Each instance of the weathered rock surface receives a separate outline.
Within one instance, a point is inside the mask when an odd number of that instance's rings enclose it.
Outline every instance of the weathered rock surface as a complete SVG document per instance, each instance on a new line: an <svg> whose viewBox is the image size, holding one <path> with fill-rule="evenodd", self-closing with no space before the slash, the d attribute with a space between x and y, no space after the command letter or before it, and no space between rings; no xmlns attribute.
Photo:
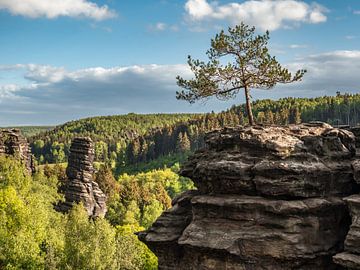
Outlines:
<svg viewBox="0 0 360 270"><path fill-rule="evenodd" d="M333 128L326 124L315 123L282 127L262 127L230 128L208 134L206 140L208 147L194 155L183 168L182 174L192 179L202 193L212 193L257 195L277 197L306 198L310 197L352 194L356 186L353 177L353 169L349 161L353 160L356 153L354 135L350 132Z"/></svg>
<svg viewBox="0 0 360 270"><path fill-rule="evenodd" d="M93 166L94 156L94 149L92 141L90 138L75 138L72 143L70 149L70 154L66 171L68 179L62 188L65 196L65 201L59 205L59 210L66 212L72 207L73 203L77 203L82 202L87 211L88 215L92 217L103 217L107 211L106 204L106 197L99 187L97 183L93 181L93 176L94 170Z"/></svg>
<svg viewBox="0 0 360 270"><path fill-rule="evenodd" d="M20 159L24 164L26 168L29 173L33 173L35 171L34 160L28 143L26 138L22 136L19 129L0 129L0 154L8 155L16 157Z"/></svg>
<svg viewBox="0 0 360 270"><path fill-rule="evenodd" d="M337 263L349 269L360 269L360 195L356 194L343 199L348 205L352 219L352 223L351 224L350 229L346 237L345 244L344 252L336 255L333 259Z"/></svg>
<svg viewBox="0 0 360 270"><path fill-rule="evenodd" d="M360 126L355 127L349 128L349 132L350 131L355 135L356 141L356 147L359 148L360 148Z"/></svg>
<svg viewBox="0 0 360 270"><path fill-rule="evenodd" d="M172 201L172 208L166 211L161 215L147 232L142 232L138 233L139 239L147 244L156 254L159 261L165 261L167 262L165 269L176 269L180 265L183 254L183 249L177 243L184 230L189 224L192 218L192 210L190 201L199 192L192 190L183 193Z"/></svg>
<svg viewBox="0 0 360 270"><path fill-rule="evenodd" d="M159 257L159 269L329 269L339 269L331 257L343 250L344 240L350 224L350 217L345 203L341 198L358 192L359 166L356 159L355 138L351 132L334 128L324 123L313 123L283 127L265 127L261 126L229 128L208 134L205 139L207 147L193 155L183 167L181 174L192 179L199 190L183 194L183 200L174 200L172 208L160 217L149 230L139 234L139 238L147 244Z"/></svg>

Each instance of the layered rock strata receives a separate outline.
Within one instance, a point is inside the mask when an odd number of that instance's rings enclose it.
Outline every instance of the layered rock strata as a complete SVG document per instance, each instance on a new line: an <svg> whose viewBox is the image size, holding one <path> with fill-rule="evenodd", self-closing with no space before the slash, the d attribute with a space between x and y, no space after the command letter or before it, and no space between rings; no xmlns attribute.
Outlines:
<svg viewBox="0 0 360 270"><path fill-rule="evenodd" d="M139 234L139 238L149 246L159 258L159 269L337 269L337 265L333 263L332 256L343 250L343 243L350 224L350 219L345 202L340 198L356 193L358 189L352 164L356 159L355 139L353 134L345 130L340 130L323 123L313 123L283 127L266 127L262 126L229 128L208 134L205 139L207 147L193 155L183 167L181 174L192 179L199 190L185 193L173 201L173 207L162 215L149 230Z"/></svg>
<svg viewBox="0 0 360 270"><path fill-rule="evenodd" d="M350 131L355 135L356 139L356 147L359 148L360 148L360 126L356 126L356 127L349 128Z"/></svg>
<svg viewBox="0 0 360 270"><path fill-rule="evenodd" d="M89 216L94 217L103 217L107 211L106 204L106 197L97 184L93 179L94 167L93 169L94 153L94 149L92 140L86 137L84 138L75 138L72 143L70 149L70 153L68 161L68 166L66 170L66 174L68 179L64 184L62 188L66 200L58 206L60 210L66 212L71 208L73 204L81 202L86 209Z"/></svg>
<svg viewBox="0 0 360 270"><path fill-rule="evenodd" d="M352 222L348 233L346 237L345 244L344 252L338 254L333 258L334 262L342 266L346 269L360 269L360 195L353 195L344 199L347 203L349 207L352 218Z"/></svg>
<svg viewBox="0 0 360 270"><path fill-rule="evenodd" d="M345 243L344 252L340 253L333 257L334 262L342 266L347 269L360 269L360 194L356 194L350 196L343 199L347 204L349 209L352 220L351 226L349 231L346 237ZM360 159L353 162L352 166L354 170L354 178L359 185L360 183Z"/></svg>
<svg viewBox="0 0 360 270"><path fill-rule="evenodd" d="M29 173L33 173L35 170L33 155L31 154L31 150L28 143L26 138L22 136L19 129L0 129L0 154L12 156L19 158L23 163Z"/></svg>

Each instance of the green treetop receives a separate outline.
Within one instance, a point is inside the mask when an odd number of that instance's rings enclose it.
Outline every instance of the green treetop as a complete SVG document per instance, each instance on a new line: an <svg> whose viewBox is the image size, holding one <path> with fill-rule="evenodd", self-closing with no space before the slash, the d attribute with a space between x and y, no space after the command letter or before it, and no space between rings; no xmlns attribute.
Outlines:
<svg viewBox="0 0 360 270"><path fill-rule="evenodd" d="M246 101L246 108L250 126L255 123L251 108L250 93L250 88L265 89L270 89L278 83L289 83L301 80L306 70L298 70L294 76L287 69L282 67L276 59L270 55L267 48L269 37L268 31L263 35L255 35L255 27L250 27L243 23L233 28L229 27L226 34L223 30L211 40L211 48L206 52L209 59L207 63L199 60L195 60L188 56L188 63L195 76L193 79L187 80L177 75L177 84L185 90L176 93L177 99L185 100L192 103L200 99L208 98L214 96L219 99L228 99L233 97L242 89L244 89ZM220 63L220 59L229 59L231 56L234 60L225 64Z"/></svg>

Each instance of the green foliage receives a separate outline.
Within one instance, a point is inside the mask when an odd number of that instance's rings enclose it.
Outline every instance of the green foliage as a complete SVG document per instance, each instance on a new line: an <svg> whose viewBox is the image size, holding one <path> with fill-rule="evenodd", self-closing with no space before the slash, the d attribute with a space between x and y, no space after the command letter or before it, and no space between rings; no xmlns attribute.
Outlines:
<svg viewBox="0 0 360 270"><path fill-rule="evenodd" d="M64 252L63 269L115 269L116 262L115 255L116 251L115 238L115 230L104 219L89 220L86 211L81 204L73 207L68 216L65 228L65 239Z"/></svg>
<svg viewBox="0 0 360 270"><path fill-rule="evenodd" d="M65 148L64 144L62 143L57 142L53 142L51 146L51 150L52 160L53 163L61 163L66 161Z"/></svg>
<svg viewBox="0 0 360 270"><path fill-rule="evenodd" d="M55 175L62 177L63 169L62 165L46 166L37 174L32 177L26 173L25 169L19 162L12 159L0 156L0 269L27 269L31 270L46 269L83 270L116 269L157 269L157 259L147 247L138 240L134 234L135 230L144 230L137 226L114 227L105 219L99 218L95 220L89 219L85 210L82 205L75 205L68 214L62 214L54 210L54 205L63 198L58 194L58 182ZM146 225L153 221L153 216L160 214L157 207L159 203L152 200L145 208L143 220ZM139 217L139 211L135 202L127 210L127 222L137 224ZM103 172L105 176L98 179L105 179L109 176L106 167Z"/></svg>
<svg viewBox="0 0 360 270"><path fill-rule="evenodd" d="M53 210L53 203L57 202L60 198L57 192L57 183L55 178L48 179L43 175L38 174L33 179L24 172L26 171L20 163L9 158L0 157L0 269L41 269L45 267L45 263L52 259L46 253L46 249L51 249L57 252L62 249L61 230L57 231L57 228L62 228L62 215Z"/></svg>
<svg viewBox="0 0 360 270"><path fill-rule="evenodd" d="M96 142L95 145L95 160L99 160L106 161L108 158L108 145L104 142L100 140L101 141Z"/></svg>
<svg viewBox="0 0 360 270"><path fill-rule="evenodd" d="M106 217L113 225L123 225L130 224L148 228L164 210L168 209L171 205L171 198L186 190L195 188L192 181L187 178L181 177L175 172L178 170L178 165L170 169L154 170L147 172L143 172L133 175L124 174L120 176L118 181L119 185L119 193L114 195L109 199L108 210Z"/></svg>
<svg viewBox="0 0 360 270"><path fill-rule="evenodd" d="M275 100L266 99L253 102L253 110L255 115L259 116L259 114L265 113L265 118L266 124L283 124L316 121L321 121L329 123L333 125L349 125L354 126L360 124L360 94L341 94L339 93L335 96L326 96L314 98L283 98L275 101ZM241 113L245 110L245 105L238 106L233 106L230 110L231 113L235 115Z"/></svg>
<svg viewBox="0 0 360 270"><path fill-rule="evenodd" d="M186 132L180 132L178 136L176 148L177 148L177 151L181 153L190 151L191 149L191 145L190 141Z"/></svg>
<svg viewBox="0 0 360 270"><path fill-rule="evenodd" d="M117 247L116 256L119 262L116 269L133 270L157 270L157 258L144 244L137 240L135 233L136 232L143 230L143 228L137 226L131 225L125 225L123 226L117 226L116 229L117 235L116 239L117 243L116 245Z"/></svg>
<svg viewBox="0 0 360 270"><path fill-rule="evenodd" d="M67 138L71 138L76 135L83 136L91 136L96 142L97 160L96 164L100 164L105 162L111 166L117 176L123 173L135 173L140 171L161 168L163 163L169 167L190 153L198 149L204 145L204 134L209 131L226 126L246 125L248 121L246 114L246 104L235 106L224 112L192 115L174 115L169 119L165 117L163 125L158 115L138 116L132 114L131 119L138 122L134 124L142 132L125 132L126 128L120 125L124 129L120 131L116 128L109 128L118 124L118 116L97 119L98 123L95 127L89 124L98 118L92 118L71 122L75 127L85 125L79 129L79 133L71 134L60 129L34 137L32 146L35 154L40 163L60 161L64 159L62 152L67 156L70 142ZM252 103L253 112L255 117L260 124L278 124L282 125L316 120L328 122L332 124L347 124L354 125L360 123L360 95L339 94L335 96L329 96L314 98L285 98L278 100L260 100ZM153 125L158 128L150 128L150 124L142 121L154 119ZM95 128L92 132L85 131L91 127ZM113 124L109 123L114 120ZM109 130L105 131L108 126Z"/></svg>
<svg viewBox="0 0 360 270"><path fill-rule="evenodd" d="M227 99L233 97L243 88L245 93L249 123L254 124L251 108L250 97L249 92L250 88L270 89L278 83L289 83L300 80L303 76L306 70L298 70L294 76L285 68L281 66L275 57L270 56L267 48L269 37L268 31L263 35L255 35L255 27L250 27L243 23L232 28L229 26L227 35L223 30L211 40L211 48L206 52L209 59L207 63L197 60L195 60L188 56L188 63L190 68L194 74L195 79L186 80L179 76L177 78L177 84L185 90L176 93L178 99L186 100L192 103L200 99L204 99L214 96L220 99ZM223 59L229 59L229 57L234 59L224 64L219 60Z"/></svg>
<svg viewBox="0 0 360 270"><path fill-rule="evenodd" d="M119 186L115 178L109 165L107 164L102 164L99 169L97 173L95 175L95 182L97 182L98 183L100 188L106 195L109 198L113 197L119 190Z"/></svg>
<svg viewBox="0 0 360 270"><path fill-rule="evenodd" d="M135 138L143 135L150 130L154 129L161 128L167 125L171 126L178 122L185 121L195 116L195 114L160 114L142 115L132 114L112 116L105 116L89 118L69 122L50 130L35 135L30 138L31 145L34 153L38 161L42 158L44 163L62 162L63 157L63 153L59 153L58 144L62 145L62 150L65 155L65 161L68 154L68 150L72 139L78 136L89 136L95 141L96 161L105 161L109 158L116 158L120 161L126 150L127 144ZM43 143L43 146L39 141L40 139Z"/></svg>
<svg viewBox="0 0 360 270"><path fill-rule="evenodd" d="M109 224L107 220L103 219L92 220L88 218L86 211L81 204L73 207L68 216L65 227L65 240L63 260L61 264L61 269L70 269L93 270L107 269L111 270L124 269L135 269L144 270L157 269L157 259L153 253L142 243L136 237L135 232L143 230L143 228L136 225L127 225L114 227Z"/></svg>
<svg viewBox="0 0 360 270"><path fill-rule="evenodd" d="M115 171L115 175L118 176L125 173L130 174L136 174L142 172L148 172L154 170L170 168L174 166L178 166L178 164L183 162L187 160L189 153L178 153L174 154L164 155L156 159L144 162L132 164L130 164L126 166L117 166Z"/></svg>

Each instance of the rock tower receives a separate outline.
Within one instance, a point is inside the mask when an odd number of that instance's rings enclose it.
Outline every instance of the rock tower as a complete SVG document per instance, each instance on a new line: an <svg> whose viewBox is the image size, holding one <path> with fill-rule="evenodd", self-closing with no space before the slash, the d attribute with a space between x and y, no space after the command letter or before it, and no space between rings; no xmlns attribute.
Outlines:
<svg viewBox="0 0 360 270"><path fill-rule="evenodd" d="M205 137L207 147L195 153L183 167L181 174L192 179L197 187L197 191L188 191L173 200L171 209L165 211L147 231L139 233L139 238L149 246L159 258L159 269L215 269L307 269L340 269L331 258L336 254L343 251L345 238L351 222L347 207L342 198L358 192L360 176L356 168L357 161L354 135L349 131L333 128L325 123L312 123L285 127L263 126L228 128L212 132ZM349 197L348 201L352 207L353 217L356 221L351 227L355 235L360 226L356 216L360 211L360 198ZM351 252L353 246L359 246L360 238L348 237L344 247Z"/></svg>
<svg viewBox="0 0 360 270"><path fill-rule="evenodd" d="M33 173L35 170L34 162L29 145L26 138L22 136L19 129L0 129L0 155L2 154L17 157L22 161L26 168L29 173Z"/></svg>
<svg viewBox="0 0 360 270"><path fill-rule="evenodd" d="M94 156L94 149L92 140L87 137L83 138L75 138L72 142L70 149L70 155L68 161L68 166L66 170L66 174L68 179L62 188L65 195L65 202L60 204L59 209L62 211L66 212L72 207L73 203L77 203L82 202L87 211L88 215L92 217L103 217L107 211L106 204L106 197L99 187L97 183L93 181L93 176L94 170L93 166Z"/></svg>

